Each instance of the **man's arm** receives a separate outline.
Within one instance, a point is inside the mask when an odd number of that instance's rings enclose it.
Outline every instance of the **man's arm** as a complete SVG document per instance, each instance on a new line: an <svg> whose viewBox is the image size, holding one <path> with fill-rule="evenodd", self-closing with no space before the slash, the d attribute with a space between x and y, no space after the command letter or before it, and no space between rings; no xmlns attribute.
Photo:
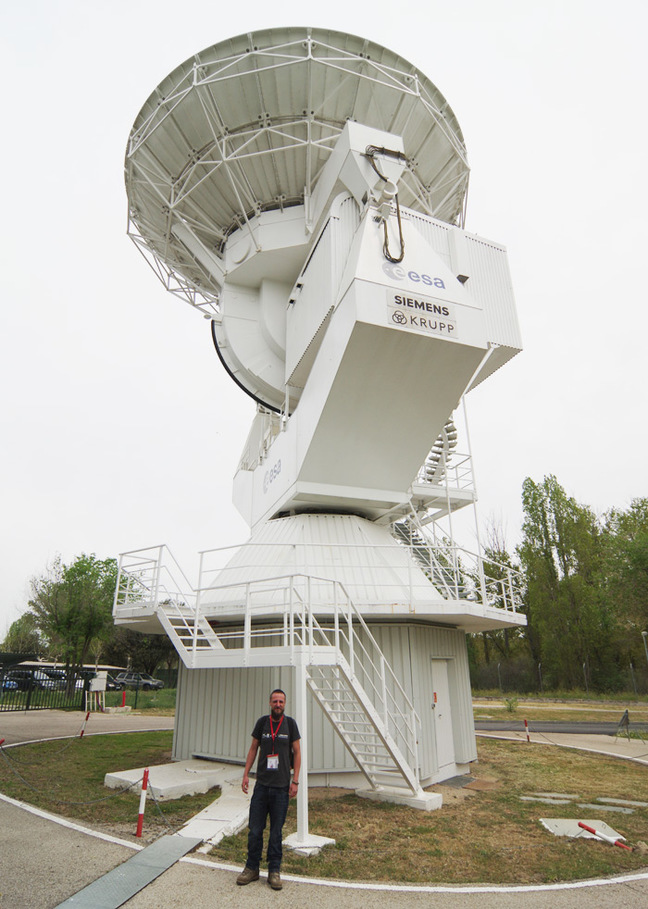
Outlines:
<svg viewBox="0 0 648 909"><path fill-rule="evenodd" d="M249 785L249 773L255 761L259 746L259 742L256 738L252 737L250 748L247 755L242 783L242 791L247 794Z"/></svg>
<svg viewBox="0 0 648 909"><path fill-rule="evenodd" d="M301 757L300 740L295 740L292 744L292 750L294 758L293 775L293 779L291 782L289 790L289 797L293 797L297 796L301 764Z"/></svg>

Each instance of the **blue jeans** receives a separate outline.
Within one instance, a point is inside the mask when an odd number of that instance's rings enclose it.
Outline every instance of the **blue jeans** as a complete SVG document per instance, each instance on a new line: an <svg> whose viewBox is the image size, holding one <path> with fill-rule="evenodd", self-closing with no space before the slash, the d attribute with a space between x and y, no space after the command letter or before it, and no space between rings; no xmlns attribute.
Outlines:
<svg viewBox="0 0 648 909"><path fill-rule="evenodd" d="M270 787L257 782L254 788L250 804L249 819L248 852L246 866L254 870L259 869L263 848L263 836L268 816L270 817L270 832L267 850L268 871L280 871L282 856L282 831L286 816L289 802L289 788Z"/></svg>

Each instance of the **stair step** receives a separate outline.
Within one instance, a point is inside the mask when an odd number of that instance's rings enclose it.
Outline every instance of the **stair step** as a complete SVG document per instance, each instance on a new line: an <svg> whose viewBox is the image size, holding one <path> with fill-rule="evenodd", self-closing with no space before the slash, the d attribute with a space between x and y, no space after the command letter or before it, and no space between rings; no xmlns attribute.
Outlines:
<svg viewBox="0 0 648 909"><path fill-rule="evenodd" d="M383 760L388 753L388 751L382 743L377 743L374 745L350 737L346 737L350 746L357 752L372 758L381 757Z"/></svg>
<svg viewBox="0 0 648 909"><path fill-rule="evenodd" d="M359 754L365 755L368 757L385 759L385 756L388 755L388 751L384 745L367 743L360 740L355 740L349 737L349 742Z"/></svg>
<svg viewBox="0 0 648 909"><path fill-rule="evenodd" d="M380 754L384 754L387 750L382 741L368 742L363 738L356 738L352 735L347 735L346 738L353 747L358 751L373 755Z"/></svg>
<svg viewBox="0 0 648 909"><path fill-rule="evenodd" d="M361 768L374 785L379 785L378 779L383 778L395 786L399 780L403 789L411 789L410 782L414 774L404 761L397 748L394 757L383 741L388 731L383 731L384 721L382 714L369 705L366 694L356 679L347 676L342 663L339 668L310 666L308 672L311 691L322 706Z"/></svg>
<svg viewBox="0 0 648 909"><path fill-rule="evenodd" d="M378 731L370 724L350 723L339 722L340 727L349 735L356 735L360 737L368 737L382 739L382 737Z"/></svg>
<svg viewBox="0 0 648 909"><path fill-rule="evenodd" d="M353 709L349 710L341 709L338 703L329 704L328 705L331 711L334 712L342 717L349 719L349 721L353 722L352 717L359 717L358 722L362 722L366 714L363 710ZM373 728L373 723L367 721L367 725L371 725Z"/></svg>
<svg viewBox="0 0 648 909"><path fill-rule="evenodd" d="M396 769L396 765L387 763L388 759L384 756L379 757L367 755L357 751L354 748L354 755L356 756L356 760L362 764L364 768L375 772L381 768L385 768L393 770Z"/></svg>
<svg viewBox="0 0 648 909"><path fill-rule="evenodd" d="M330 716L337 721L350 727L356 727L360 731L364 729L371 731L377 731L376 725L369 719L358 714L347 714L343 712L337 711L333 708L329 708Z"/></svg>

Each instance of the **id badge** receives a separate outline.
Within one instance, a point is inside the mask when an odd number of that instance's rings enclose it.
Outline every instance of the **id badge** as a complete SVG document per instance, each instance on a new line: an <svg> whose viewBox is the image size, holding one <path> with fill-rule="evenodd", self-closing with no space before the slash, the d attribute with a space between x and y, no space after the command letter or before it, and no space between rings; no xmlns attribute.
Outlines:
<svg viewBox="0 0 648 909"><path fill-rule="evenodd" d="M279 755L273 754L267 756L267 770L278 770L279 766Z"/></svg>

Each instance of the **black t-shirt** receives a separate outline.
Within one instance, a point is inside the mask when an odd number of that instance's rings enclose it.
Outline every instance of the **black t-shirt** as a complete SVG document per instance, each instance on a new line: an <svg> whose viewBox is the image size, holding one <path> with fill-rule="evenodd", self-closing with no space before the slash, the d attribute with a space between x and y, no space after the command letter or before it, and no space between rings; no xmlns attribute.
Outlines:
<svg viewBox="0 0 648 909"><path fill-rule="evenodd" d="M267 715L257 719L252 735L260 743L259 747L256 780L264 785L279 788L287 788L290 783L290 776L292 749L293 742L299 740L300 736L296 721L291 717L284 715L281 721L276 721ZM268 769L268 755L278 755L277 769ZM273 744L272 731L275 735Z"/></svg>

